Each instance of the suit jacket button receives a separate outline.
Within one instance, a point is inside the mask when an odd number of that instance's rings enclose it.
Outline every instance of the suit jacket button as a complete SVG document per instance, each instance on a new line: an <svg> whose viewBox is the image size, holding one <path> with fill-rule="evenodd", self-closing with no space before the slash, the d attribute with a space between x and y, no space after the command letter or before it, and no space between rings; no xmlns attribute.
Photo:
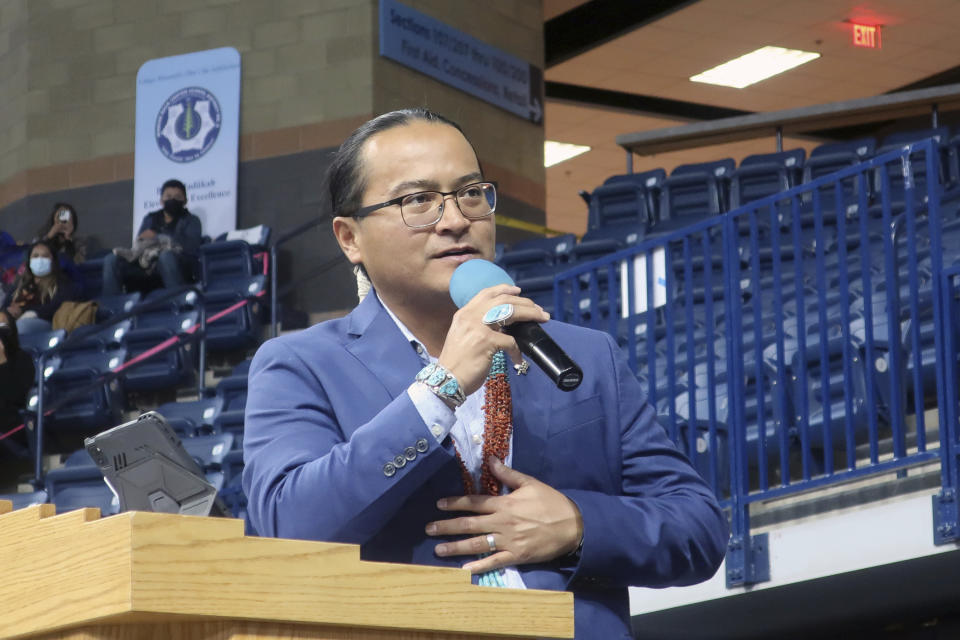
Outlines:
<svg viewBox="0 0 960 640"><path fill-rule="evenodd" d="M387 477L393 477L396 473L397 469L393 462L387 462L383 467L383 474Z"/></svg>
<svg viewBox="0 0 960 640"><path fill-rule="evenodd" d="M407 461L413 461L417 456L417 452L415 448L411 446L404 448L404 456Z"/></svg>
<svg viewBox="0 0 960 640"><path fill-rule="evenodd" d="M408 460L402 455L398 455L394 457L393 463L396 468L401 468L405 466Z"/></svg>
<svg viewBox="0 0 960 640"><path fill-rule="evenodd" d="M420 453L424 453L428 451L429 447L428 441L424 438L421 438L416 441L416 451Z"/></svg>

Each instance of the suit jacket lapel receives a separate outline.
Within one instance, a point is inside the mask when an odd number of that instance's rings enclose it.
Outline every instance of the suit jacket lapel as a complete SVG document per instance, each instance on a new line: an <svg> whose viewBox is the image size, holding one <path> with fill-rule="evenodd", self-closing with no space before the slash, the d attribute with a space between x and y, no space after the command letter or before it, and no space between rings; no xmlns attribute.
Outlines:
<svg viewBox="0 0 960 640"><path fill-rule="evenodd" d="M417 372L423 367L418 355L380 303L372 291L350 315L349 333L356 338L346 346L380 381L392 399L397 397L412 383Z"/></svg>
<svg viewBox="0 0 960 640"><path fill-rule="evenodd" d="M509 361L508 370L513 408L513 438L512 442L513 452L512 467L528 475L538 476L541 470L545 448L549 405L548 398L535 382L530 381L533 377L542 374L531 369L526 375L519 376Z"/></svg>

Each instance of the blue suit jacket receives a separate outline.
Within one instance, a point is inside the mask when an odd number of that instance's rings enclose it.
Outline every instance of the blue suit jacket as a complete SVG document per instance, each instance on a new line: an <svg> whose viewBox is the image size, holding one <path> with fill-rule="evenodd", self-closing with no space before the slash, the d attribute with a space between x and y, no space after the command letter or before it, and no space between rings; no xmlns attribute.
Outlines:
<svg viewBox="0 0 960 640"><path fill-rule="evenodd" d="M250 368L245 430L243 482L251 521L261 535L359 543L363 559L460 567L468 558L438 558L432 550L441 539L426 536L423 529L428 521L449 517L435 508L436 499L462 493L461 476L450 437L438 444L405 392L422 366L420 359L373 294L346 317L264 343ZM574 591L576 638L630 638L627 585L660 586L691 584L711 577L724 557L728 527L711 491L668 439L614 341L606 334L551 321L544 327L584 370L584 382L573 392L561 392L535 367L522 377L509 368L513 403L513 467L558 489L575 502L583 515L584 539L580 557L518 567L528 588ZM383 466L412 447L417 456L388 477Z"/></svg>

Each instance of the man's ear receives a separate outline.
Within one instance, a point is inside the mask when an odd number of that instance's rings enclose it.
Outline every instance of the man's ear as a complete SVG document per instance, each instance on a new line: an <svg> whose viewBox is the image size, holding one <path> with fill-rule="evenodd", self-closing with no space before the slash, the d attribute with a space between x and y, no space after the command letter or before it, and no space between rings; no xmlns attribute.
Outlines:
<svg viewBox="0 0 960 640"><path fill-rule="evenodd" d="M358 221L351 217L335 217L332 221L333 232L341 249L349 261L353 264L359 264L363 262L362 244L360 240L361 233Z"/></svg>

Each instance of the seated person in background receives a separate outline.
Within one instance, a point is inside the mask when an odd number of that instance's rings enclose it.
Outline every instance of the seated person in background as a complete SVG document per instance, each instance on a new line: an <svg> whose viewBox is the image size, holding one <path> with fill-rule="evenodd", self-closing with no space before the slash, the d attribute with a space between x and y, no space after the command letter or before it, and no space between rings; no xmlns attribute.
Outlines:
<svg viewBox="0 0 960 640"><path fill-rule="evenodd" d="M40 240L31 246L26 265L17 282L11 301L6 310L16 321L17 329L20 334L51 330L53 316L63 302L80 300L81 296L80 286L64 273L54 255L54 250L48 240Z"/></svg>
<svg viewBox="0 0 960 640"><path fill-rule="evenodd" d="M20 348L18 334L14 320L7 312L0 310L0 433L6 432L20 424L19 410L25 408L28 393L35 379L35 369L31 356Z"/></svg>
<svg viewBox="0 0 960 640"><path fill-rule="evenodd" d="M86 244L84 240L75 236L79 223L78 214L73 206L68 203L59 202L54 204L50 214L37 233L34 242L41 239L48 240L57 257L61 267L75 283L83 288L83 277L75 265L85 260Z"/></svg>
<svg viewBox="0 0 960 640"><path fill-rule="evenodd" d="M67 268L68 263L78 263L83 262L85 255L85 243L75 235L79 224L78 214L73 206L67 203L59 202L54 204L51 213L37 234L36 240L42 239L49 240L57 255L63 267Z"/></svg>
<svg viewBox="0 0 960 640"><path fill-rule="evenodd" d="M121 295L125 289L147 291L158 287L173 288L194 280L202 234L200 219L184 207L187 200L185 185L178 180L172 179L164 183L161 190L162 209L146 215L141 226L133 250L116 249L105 257L103 267L103 285L102 296Z"/></svg>

